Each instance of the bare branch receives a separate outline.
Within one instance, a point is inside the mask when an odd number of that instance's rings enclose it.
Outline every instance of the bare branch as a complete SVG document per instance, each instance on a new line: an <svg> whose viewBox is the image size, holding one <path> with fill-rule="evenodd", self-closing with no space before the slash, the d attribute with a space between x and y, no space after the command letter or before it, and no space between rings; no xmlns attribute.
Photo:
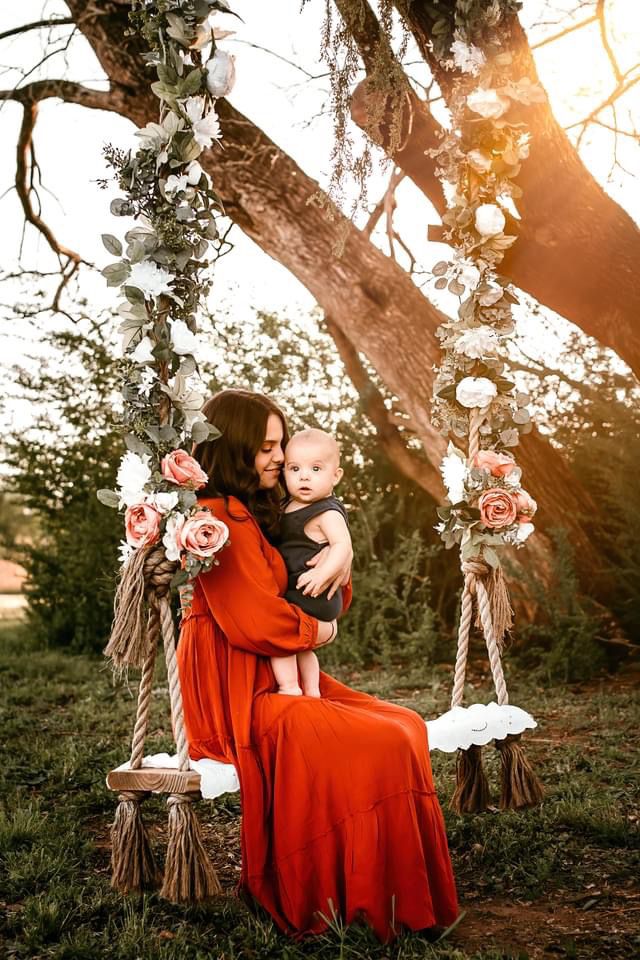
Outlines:
<svg viewBox="0 0 640 960"><path fill-rule="evenodd" d="M101 91L92 89L75 82L58 79L47 79L38 81L10 90L0 90L0 101L14 100L26 106L50 98L58 98L68 103L78 104L90 108L107 110L113 112L120 112L122 108L122 101L123 93L117 88L110 91Z"/></svg>
<svg viewBox="0 0 640 960"><path fill-rule="evenodd" d="M606 22L605 0L597 0L596 12L596 16L598 20L602 43L612 68L617 84L622 83L623 77L612 48L609 41Z"/></svg>
<svg viewBox="0 0 640 960"><path fill-rule="evenodd" d="M535 44L531 45L530 49L535 50L554 42L566 36L567 35L593 23L597 20L597 15L595 14L590 17L576 24L573 24Z"/></svg>
<svg viewBox="0 0 640 960"><path fill-rule="evenodd" d="M21 35L32 30L39 29L45 27L53 27L65 25L72 25L76 23L75 18L71 17L52 17L23 25L0 33L0 40L8 38L12 36Z"/></svg>

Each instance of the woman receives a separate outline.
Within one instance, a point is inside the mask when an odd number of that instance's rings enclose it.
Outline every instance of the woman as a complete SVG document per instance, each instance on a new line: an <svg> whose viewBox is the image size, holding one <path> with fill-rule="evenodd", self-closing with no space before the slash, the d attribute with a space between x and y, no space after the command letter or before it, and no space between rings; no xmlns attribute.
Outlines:
<svg viewBox="0 0 640 960"><path fill-rule="evenodd" d="M220 555L220 565L197 579L190 614L183 620L178 655L186 727L192 759L207 757L235 764L240 779L242 810L242 870L239 888L266 908L283 931L296 936L324 931L333 914L347 923L360 919L369 924L382 941L391 940L403 925L413 930L449 925L457 917L457 903L442 815L433 789L425 723L416 713L355 691L321 672L321 698L279 696L269 658L319 647L333 638L336 625L319 622L282 598L288 581L284 561L267 539L277 528L281 494L280 479L288 431L282 411L265 396L229 389L213 397L203 408L208 420L219 427L221 438L197 445L195 455L210 479L202 502L230 527L230 544ZM347 606L351 591L344 589Z"/></svg>

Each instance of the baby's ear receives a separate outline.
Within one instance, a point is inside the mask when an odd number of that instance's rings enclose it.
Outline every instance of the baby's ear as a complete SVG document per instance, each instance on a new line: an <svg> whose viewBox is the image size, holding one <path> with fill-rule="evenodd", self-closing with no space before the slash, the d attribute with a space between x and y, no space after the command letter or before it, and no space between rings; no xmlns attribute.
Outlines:
<svg viewBox="0 0 640 960"><path fill-rule="evenodd" d="M339 482L342 478L344 474L344 470L340 467L338 467L335 472L335 484L339 483Z"/></svg>

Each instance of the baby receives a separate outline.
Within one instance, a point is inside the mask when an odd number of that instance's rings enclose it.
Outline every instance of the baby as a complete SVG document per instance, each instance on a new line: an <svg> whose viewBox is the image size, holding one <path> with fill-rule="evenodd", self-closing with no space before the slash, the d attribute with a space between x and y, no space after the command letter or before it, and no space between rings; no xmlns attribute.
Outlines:
<svg viewBox="0 0 640 960"><path fill-rule="evenodd" d="M333 489L343 475L339 462L339 447L334 438L320 429L306 429L294 435L286 446L284 472L289 495L281 520L279 548L290 574L286 598L317 619L331 622L342 612L342 592L340 588L329 600L327 586L351 559L352 550L345 507L333 494ZM296 655L270 658L280 694L319 696L319 660L313 651L305 651ZM329 548L325 556L311 569L306 563L325 548ZM302 683L302 690L298 682L298 667Z"/></svg>

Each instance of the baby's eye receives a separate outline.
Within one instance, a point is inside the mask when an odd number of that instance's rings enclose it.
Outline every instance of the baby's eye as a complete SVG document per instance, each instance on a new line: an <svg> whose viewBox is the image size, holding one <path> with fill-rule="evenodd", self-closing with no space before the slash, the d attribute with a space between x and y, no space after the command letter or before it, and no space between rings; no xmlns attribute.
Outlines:
<svg viewBox="0 0 640 960"><path fill-rule="evenodd" d="M287 469L291 472L296 472L300 469L296 466L289 466Z"/></svg>
<svg viewBox="0 0 640 960"><path fill-rule="evenodd" d="M317 472L321 470L322 468L319 466L314 466L313 468L314 472Z"/></svg>

